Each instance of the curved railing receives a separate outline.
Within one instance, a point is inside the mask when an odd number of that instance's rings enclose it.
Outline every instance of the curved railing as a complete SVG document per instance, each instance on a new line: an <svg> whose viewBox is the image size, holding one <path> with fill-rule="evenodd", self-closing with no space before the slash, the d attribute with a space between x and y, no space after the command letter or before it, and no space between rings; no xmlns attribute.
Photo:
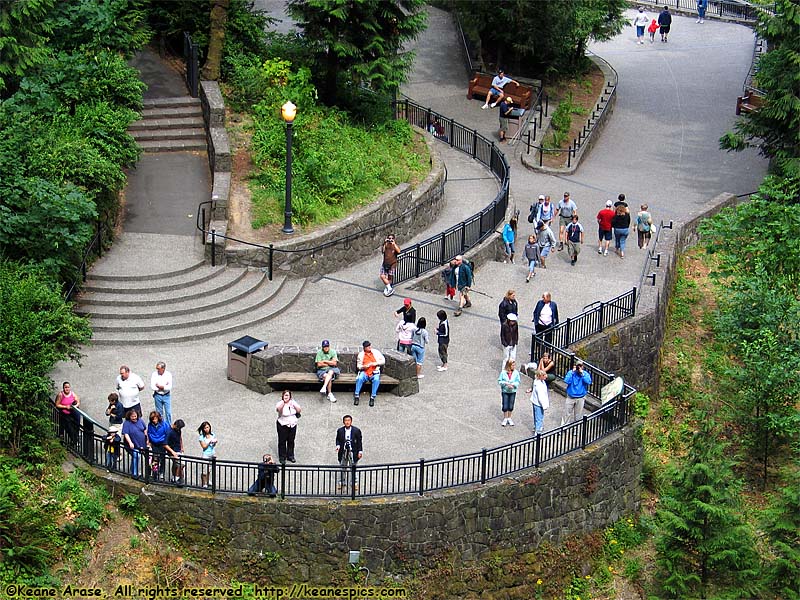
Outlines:
<svg viewBox="0 0 800 600"><path fill-rule="evenodd" d="M489 168L500 182L500 190L486 208L451 228L399 253L394 283L399 283L412 279L427 271L445 263L457 255L462 254L489 236L504 219L508 203L510 167L504 155L492 141L457 122L420 105L407 98L393 103L395 119L402 119L427 131L433 117L446 126L444 135L434 135L436 139L468 154ZM208 239L212 245L211 258L214 267L216 259L216 244L221 240L228 240L267 251L268 260L267 271L270 280L273 276L273 266L275 253L315 255L330 247L348 243L357 238L380 231L390 232L394 224L402 221L418 209L415 205L395 218L313 247L289 249L275 248L273 244L264 245L221 234L209 227L207 217L213 213L214 200L200 203L197 212L196 228L203 233L204 244Z"/></svg>

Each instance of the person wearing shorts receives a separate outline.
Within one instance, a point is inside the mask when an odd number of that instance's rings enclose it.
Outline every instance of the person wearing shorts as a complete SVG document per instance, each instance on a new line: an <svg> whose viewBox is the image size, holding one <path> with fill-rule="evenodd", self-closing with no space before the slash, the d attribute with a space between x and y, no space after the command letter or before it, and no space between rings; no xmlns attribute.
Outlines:
<svg viewBox="0 0 800 600"><path fill-rule="evenodd" d="M331 403L335 403L336 399L332 392L332 383L340 374L340 370L338 367L338 356L335 350L331 350L329 340L323 340L321 344L321 349L317 351L315 359L316 373L318 378L322 383L320 393L325 395Z"/></svg>
<svg viewBox="0 0 800 600"><path fill-rule="evenodd" d="M615 215L612 201L608 199L604 209L600 210L597 215L599 244L598 242L598 254L607 255L610 242L612 238L612 228L611 221Z"/></svg>
<svg viewBox="0 0 800 600"><path fill-rule="evenodd" d="M391 296L394 292L392 285L394 278L398 255L401 251L395 240L395 236L389 233L382 247L383 257L380 272L380 278L385 285L384 296Z"/></svg>
<svg viewBox="0 0 800 600"><path fill-rule="evenodd" d="M660 28L661 41L665 43L668 41L668 36L671 27L672 17L668 6L664 6L664 10L659 14L658 20L658 24Z"/></svg>
<svg viewBox="0 0 800 600"><path fill-rule="evenodd" d="M562 199L556 207L556 211L559 217L559 242L558 251L562 250L566 241L565 234L566 227L571 224L573 215L577 213L577 206L571 199L569 192L565 192Z"/></svg>

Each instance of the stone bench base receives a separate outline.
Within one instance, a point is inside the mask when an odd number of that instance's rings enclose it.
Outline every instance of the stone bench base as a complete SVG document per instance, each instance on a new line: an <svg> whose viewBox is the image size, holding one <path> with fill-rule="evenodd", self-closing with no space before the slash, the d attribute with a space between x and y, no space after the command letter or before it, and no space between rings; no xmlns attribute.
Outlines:
<svg viewBox="0 0 800 600"><path fill-rule="evenodd" d="M298 346L280 346L272 345L256 353L251 356L246 386L250 389L264 394L269 393L288 385L310 385L319 386L314 360L318 348ZM418 393L419 387L414 358L407 354L393 350L381 350L387 362L381 369L381 386L387 388L397 396L406 396ZM356 363L360 347L333 346L338 355L341 374L334 381L334 386L354 386L358 372Z"/></svg>

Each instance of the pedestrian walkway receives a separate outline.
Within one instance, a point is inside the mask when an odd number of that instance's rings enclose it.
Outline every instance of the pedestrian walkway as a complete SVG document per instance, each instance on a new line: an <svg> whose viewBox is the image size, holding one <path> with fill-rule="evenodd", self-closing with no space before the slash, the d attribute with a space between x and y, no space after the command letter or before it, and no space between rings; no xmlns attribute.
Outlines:
<svg viewBox="0 0 800 600"><path fill-rule="evenodd" d="M591 248L595 238L594 216L605 200L626 192L632 208L646 200L656 219L680 219L705 200L723 191L744 192L755 189L767 166L752 153L729 155L717 150L717 138L734 123L733 107L752 54L752 32L742 26L708 21L699 29L690 18L675 17L669 45L637 46L630 27L611 41L592 48L612 63L620 75L617 105L601 136L575 175L567 177L543 175L525 170L510 153L512 202L525 213L532 198L543 192L558 200L564 191L571 191L587 229L587 244L577 266L571 268L564 252L556 254L528 285L523 265L491 263L478 270L472 307L458 318L452 317L453 304L443 300L443 293L410 292L419 315L427 317L429 330L435 328L437 309L447 309L452 327L450 371L438 373L435 346L429 347L418 395L402 398L382 393L373 409L362 402L357 408L344 390L335 405L321 399L316 390L294 394L304 410L297 437L297 459L302 464L334 464L334 433L345 413L364 431L365 461L371 464L447 456L519 440L531 435L533 417L526 393L518 393L514 427L501 427L500 396L497 381L501 359L497 306L508 287L517 289L521 316L520 358L526 358L533 306L544 291L550 290L563 318L580 312L586 304L618 295L638 284L643 254L631 247L625 259L598 256ZM394 312L402 303L403 285L393 298L384 299L378 279L378 248L372 257L354 256L352 263L309 283L286 312L256 327L194 343L86 348L82 366L61 363L52 376L58 381L71 380L85 408L102 422L106 396L112 389L118 366L125 363L147 380L157 360L164 360L175 376L173 415L188 422L185 438L188 453L199 453L193 430L203 419L211 421L220 440L220 459L256 460L265 451L276 452L275 407L279 394L259 395L225 379L227 342L246 334L277 344L319 344L324 337L336 345L353 346L368 338L377 348L394 348ZM497 135L497 113L480 110L481 101L466 99L467 75L459 59L461 50L449 15L430 7L429 27L417 43L416 66L403 92L491 138ZM437 222L413 240L399 240L402 247L442 230L488 204L497 185L482 165L440 144L449 174L446 206ZM546 430L558 426L563 404L554 396L545 424ZM119 243L108 255L119 256L127 247ZM131 269L147 259L138 254ZM524 221L520 233L526 235L530 226ZM143 392L145 408L153 404Z"/></svg>

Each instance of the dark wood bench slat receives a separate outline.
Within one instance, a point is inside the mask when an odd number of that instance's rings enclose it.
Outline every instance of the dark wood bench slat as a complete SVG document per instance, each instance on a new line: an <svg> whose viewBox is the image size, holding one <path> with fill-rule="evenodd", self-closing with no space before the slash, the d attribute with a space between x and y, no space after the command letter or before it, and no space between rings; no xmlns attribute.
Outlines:
<svg viewBox="0 0 800 600"><path fill-rule="evenodd" d="M276 383L299 384L318 384L319 380L315 373L284 372L280 372L268 378L267 381L271 385ZM334 380L333 384L354 385L358 375L354 373L342 373ZM399 385L399 380L393 377L381 373L380 385Z"/></svg>

